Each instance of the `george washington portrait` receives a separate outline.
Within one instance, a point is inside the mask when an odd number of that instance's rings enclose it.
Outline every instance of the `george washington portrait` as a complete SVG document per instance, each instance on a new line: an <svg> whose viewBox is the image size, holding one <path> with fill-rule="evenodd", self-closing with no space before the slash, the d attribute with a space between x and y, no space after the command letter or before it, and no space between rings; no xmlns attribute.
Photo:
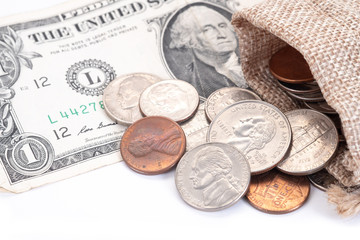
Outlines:
<svg viewBox="0 0 360 240"><path fill-rule="evenodd" d="M244 88L249 88L243 74L240 63L241 60L238 54L238 44L235 32L230 22L231 17L231 13L224 8L208 3L198 2L186 6L180 9L172 15L167 24L163 36L163 54L168 68L175 78L187 81L196 88L200 96L207 97L214 91L220 88L225 87L237 86Z"/></svg>

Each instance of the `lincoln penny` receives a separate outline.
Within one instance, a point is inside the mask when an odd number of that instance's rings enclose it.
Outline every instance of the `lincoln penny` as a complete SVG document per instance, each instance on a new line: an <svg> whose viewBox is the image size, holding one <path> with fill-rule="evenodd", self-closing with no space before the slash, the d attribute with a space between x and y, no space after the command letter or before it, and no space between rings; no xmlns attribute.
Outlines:
<svg viewBox="0 0 360 240"><path fill-rule="evenodd" d="M121 155L128 166L135 171L144 174L151 175L164 173L172 168L180 159L185 152L186 142L185 135L181 127L174 121L165 117L153 116L138 120L127 129L123 136L120 147Z"/></svg>

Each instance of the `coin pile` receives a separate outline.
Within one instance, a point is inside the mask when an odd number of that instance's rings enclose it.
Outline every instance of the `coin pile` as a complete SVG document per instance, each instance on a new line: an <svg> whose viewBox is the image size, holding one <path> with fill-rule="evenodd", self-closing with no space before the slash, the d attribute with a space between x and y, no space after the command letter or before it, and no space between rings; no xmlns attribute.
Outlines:
<svg viewBox="0 0 360 240"><path fill-rule="evenodd" d="M323 113L331 118L335 124L338 131L340 140L345 141L342 131L339 115L337 113L332 107L327 104L321 92L321 90L311 72L308 64L302 55L294 48L290 46L286 46L274 54L269 61L269 68L271 73L277 80L278 86L286 92L289 96L295 100L304 108L312 109L319 112Z"/></svg>
<svg viewBox="0 0 360 240"><path fill-rule="evenodd" d="M323 169L336 151L338 143L338 135L332 120L322 113L309 109L302 109L284 113L274 106L261 100L259 96L249 90L234 87L219 89L205 100L201 99L192 85L180 80L163 80L153 75L142 73L135 73L117 78L105 89L103 99L107 114L119 124L129 125L123 136L120 146L120 151L123 159L129 168L139 173L149 175L160 174L168 171L177 165L175 173L175 183L180 196L189 205L197 209L207 211L218 211L232 206L245 195L252 206L267 213L285 213L293 211L303 205L310 193L310 182L307 175L316 173Z"/></svg>

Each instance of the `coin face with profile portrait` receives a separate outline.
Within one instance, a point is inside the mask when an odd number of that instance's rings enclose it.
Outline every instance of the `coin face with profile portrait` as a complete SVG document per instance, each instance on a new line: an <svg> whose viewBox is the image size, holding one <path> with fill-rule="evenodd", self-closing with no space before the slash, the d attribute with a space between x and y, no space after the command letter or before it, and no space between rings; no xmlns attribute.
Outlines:
<svg viewBox="0 0 360 240"><path fill-rule="evenodd" d="M228 144L222 143L205 143L194 148L184 155L177 166L175 179L177 188L183 200L191 206L200 210L207 211L215 211L224 209L229 207L236 203L247 191L250 181L250 168L245 156L234 147Z"/></svg>
<svg viewBox="0 0 360 240"><path fill-rule="evenodd" d="M257 100L243 100L227 107L219 114L215 117L210 126L207 135L207 142L221 142L228 143L234 146L244 154L249 162L252 174L260 174L268 171L273 168L283 160L289 148L291 141L291 131L290 124L285 115L276 107L268 103Z"/></svg>
<svg viewBox="0 0 360 240"><path fill-rule="evenodd" d="M152 116L140 119L128 127L123 136L120 145L120 150L122 157L129 168L139 173L149 175L161 174L171 169L178 162L185 151L186 145L186 137L181 127L175 122L168 118L157 116Z"/></svg>
<svg viewBox="0 0 360 240"><path fill-rule="evenodd" d="M162 116L167 117L177 122L181 122L188 119L195 114L199 104L199 96L196 90L193 86L186 82L181 80L165 80L152 85L144 90L140 97L139 105L142 112L145 116Z"/></svg>

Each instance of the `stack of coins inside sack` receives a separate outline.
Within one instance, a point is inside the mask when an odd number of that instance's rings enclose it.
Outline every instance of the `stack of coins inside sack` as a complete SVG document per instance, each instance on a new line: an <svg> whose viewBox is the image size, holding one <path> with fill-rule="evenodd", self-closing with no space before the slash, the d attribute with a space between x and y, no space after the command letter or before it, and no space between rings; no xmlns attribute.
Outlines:
<svg viewBox="0 0 360 240"><path fill-rule="evenodd" d="M304 204L310 193L310 182L324 191L328 185L331 177L324 169L337 150L339 139L337 127L328 116L314 109L305 108L283 113L276 107L264 101L251 90L234 87L222 88L214 92L206 99L200 98L195 88L187 82L180 80L164 80L150 74L142 73L135 73L119 77L111 82L105 90L103 97L105 109L109 117L119 124L128 126L121 139L120 150L123 159L129 168L139 173L149 175L161 174L175 168L175 184L181 198L192 207L205 211L217 211L230 207L245 196L250 204L261 211L278 214L294 211ZM317 89L314 79L311 84L301 83L306 86L310 85ZM297 85L293 89L303 89Z"/></svg>
<svg viewBox="0 0 360 240"><path fill-rule="evenodd" d="M342 132L341 122L339 116L335 110L328 105L324 98L318 85L311 72L308 64L302 55L294 48L290 46L286 46L274 54L270 60L269 65L270 72L277 80L278 86L282 89L292 98L296 101L304 108L312 109L320 112L330 117L335 124L339 134L339 139L342 143L346 141Z"/></svg>
<svg viewBox="0 0 360 240"><path fill-rule="evenodd" d="M322 113L331 119L335 125L338 132L339 142L343 144L347 144L344 136L340 118L337 112L332 107L328 105L324 98L318 85L311 72L308 64L302 55L294 48L290 46L286 46L275 53L269 61L269 70L276 79L279 87L284 90L287 94L301 106L304 108L311 109ZM310 180L315 186L324 191L325 191L333 184L340 185L344 188L351 190L351 188L345 187L339 182L323 168L323 169L308 176Z"/></svg>

